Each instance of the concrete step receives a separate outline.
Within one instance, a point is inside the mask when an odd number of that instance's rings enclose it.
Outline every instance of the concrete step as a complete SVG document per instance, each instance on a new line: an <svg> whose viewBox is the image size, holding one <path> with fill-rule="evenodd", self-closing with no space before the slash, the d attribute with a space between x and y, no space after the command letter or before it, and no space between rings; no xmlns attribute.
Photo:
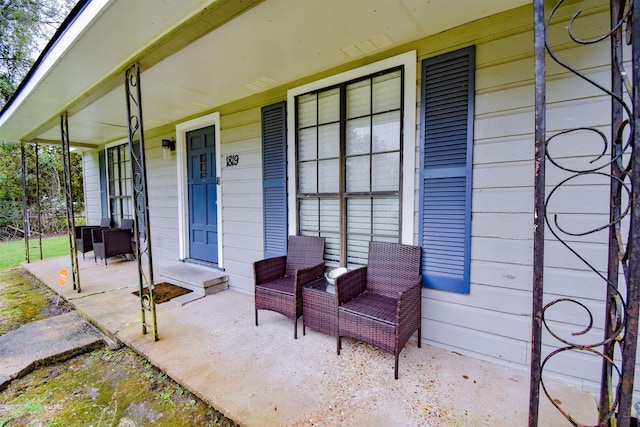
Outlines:
<svg viewBox="0 0 640 427"><path fill-rule="evenodd" d="M76 355L105 346L105 338L91 326L74 311L23 325L19 328L0 336L0 391L4 390L12 380L24 376L38 366L55 363L66 360Z"/></svg>
<svg viewBox="0 0 640 427"><path fill-rule="evenodd" d="M171 302L179 305L183 305L194 300L228 289L228 276L219 271L188 264L181 264L168 267L160 271L160 279L165 282L191 290L192 292L173 299Z"/></svg>

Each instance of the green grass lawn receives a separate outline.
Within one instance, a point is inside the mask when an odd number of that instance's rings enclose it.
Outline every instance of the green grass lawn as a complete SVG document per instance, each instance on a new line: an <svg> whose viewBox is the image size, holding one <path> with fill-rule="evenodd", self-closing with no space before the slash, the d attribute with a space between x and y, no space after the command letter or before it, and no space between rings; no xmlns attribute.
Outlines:
<svg viewBox="0 0 640 427"><path fill-rule="evenodd" d="M17 265L21 262L26 261L25 245L24 240L16 240L18 241L0 242L0 270ZM55 257L69 254L69 240L67 234L62 236L42 238L42 250L43 258ZM35 260L40 259L39 241L36 237L29 240L30 252L30 256L31 260Z"/></svg>

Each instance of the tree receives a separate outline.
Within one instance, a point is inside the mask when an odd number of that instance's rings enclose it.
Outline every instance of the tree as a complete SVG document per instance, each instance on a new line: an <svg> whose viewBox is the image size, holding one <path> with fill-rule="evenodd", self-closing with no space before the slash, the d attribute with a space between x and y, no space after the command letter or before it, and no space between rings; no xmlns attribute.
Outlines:
<svg viewBox="0 0 640 427"><path fill-rule="evenodd" d="M63 21L77 0L0 0L0 109L6 104L35 61L35 59Z"/></svg>
<svg viewBox="0 0 640 427"><path fill-rule="evenodd" d="M35 62L37 57L78 0L0 0L0 108L4 107L11 98ZM61 183L63 182L60 146L42 146L38 148L39 159L40 195L36 194L35 145L26 144L26 176L27 180L26 191L27 207L32 224L37 224L37 228L47 232L57 232L62 230L66 219L64 195ZM16 143L0 141L0 227L7 225L22 226L22 175L20 146ZM82 179L81 156L71 152L72 186L73 200L82 200ZM39 219L36 214L38 201L43 214ZM77 206L82 210L82 202Z"/></svg>

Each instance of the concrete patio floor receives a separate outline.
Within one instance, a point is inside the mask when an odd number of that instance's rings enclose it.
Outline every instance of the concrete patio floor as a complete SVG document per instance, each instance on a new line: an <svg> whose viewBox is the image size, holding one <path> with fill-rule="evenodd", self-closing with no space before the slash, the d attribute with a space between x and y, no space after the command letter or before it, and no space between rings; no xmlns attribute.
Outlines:
<svg viewBox="0 0 640 427"><path fill-rule="evenodd" d="M108 267L88 257L79 261L82 292L73 291L71 282L62 288L62 296L75 306L76 310L110 337L132 348L186 388L241 425L256 426L526 426L528 422L529 388L529 373L509 369L426 345L419 348L411 341L400 355L399 380L393 380L393 357L368 345L344 338L341 356L336 355L334 338L307 328L307 334L303 337L300 320L298 338L294 341L291 321L280 314L260 311L260 327L254 325L254 296L230 290L207 296L183 306L169 302L157 305L159 341L154 342L152 334L143 335L138 297L131 294L138 288L136 262L110 259ZM582 423L595 425L597 413L593 396L579 389L558 383L547 386L566 411L574 415ZM56 279L61 268L70 268L69 257L57 257L22 265L57 293L60 289ZM571 426L542 394L539 426Z"/></svg>

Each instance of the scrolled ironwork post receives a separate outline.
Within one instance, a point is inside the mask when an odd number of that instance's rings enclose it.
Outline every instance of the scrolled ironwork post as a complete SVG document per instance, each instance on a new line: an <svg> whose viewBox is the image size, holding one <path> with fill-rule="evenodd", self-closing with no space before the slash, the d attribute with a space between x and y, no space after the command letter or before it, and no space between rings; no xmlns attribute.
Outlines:
<svg viewBox="0 0 640 427"><path fill-rule="evenodd" d="M534 237L534 305L532 329L534 340L542 331L538 316L557 349L549 353L539 365L538 352L532 351L531 380L530 426L537 425L540 385L553 406L573 425L582 426L581 422L553 399L545 385L543 373L546 364L558 355L576 352L601 359L600 396L598 419L598 426L629 426L631 421L640 301L640 194L640 168L633 166L640 164L640 158L636 145L640 135L638 127L640 111L640 37L637 27L640 22L640 0L610 0L609 28L602 34L585 38L579 36L574 28L583 11L577 7L567 24L562 26L576 46L595 46L609 39L611 64L611 86L607 87L590 76L585 70L576 68L559 55L566 47L556 50L549 41L547 32L556 13L565 1L557 0L543 26L545 36L541 37L539 21L535 21L536 61L538 61L538 42L543 39L549 57L573 76L589 84L591 88L611 100L611 136L597 128L603 125L572 127L559 130L545 140L547 164L569 177L556 182L539 181L538 156L538 142L544 131L539 128L538 109L545 101L539 102L538 91L545 84L543 75L536 67L536 176L535 211L538 216L539 202L538 183L547 184L543 213L546 228L557 242L561 244L593 279L587 281L589 285L603 283L606 288L603 337L595 342L586 343L575 338L594 331L594 316L577 288L575 295L554 299L541 309L543 259L537 258L538 235ZM560 198L562 188L574 188L577 180L586 177L609 185L608 219L606 223L576 231L567 227L560 217L563 211L555 213L549 207L556 198ZM581 140L601 142L603 149L582 165L576 166L564 161L572 155L566 152L557 157L550 146L572 135L582 136ZM546 311L552 308L560 310L566 303L585 312L588 321L585 328L571 333L571 337L563 337L545 315ZM574 237L594 236L594 242L599 242L596 233L608 230L606 276L575 242ZM626 41L631 47L632 57L630 61L623 58L622 42ZM566 147L576 150L575 156L585 155L570 138ZM536 20L542 7L542 0L536 3ZM631 73L624 70L629 61L633 69ZM577 5L568 2L568 7Z"/></svg>
<svg viewBox="0 0 640 427"><path fill-rule="evenodd" d="M145 148L140 73L139 64L134 64L126 71L125 82L129 146L131 157L134 215L135 225L134 229L135 237L135 254L138 265L139 289L142 323L142 332L146 335L149 324L146 319L146 312L150 313L152 318L150 324L156 342L159 338L157 328L156 312L153 292L154 288L151 237L147 191ZM147 288L148 294L143 293Z"/></svg>
<svg viewBox="0 0 640 427"><path fill-rule="evenodd" d="M535 69L535 147L534 170L534 209L533 228L534 234L532 313L531 364L529 412L529 426L538 426L538 417L541 373L542 321L543 298L544 292L543 282L544 262L544 215L545 181L546 125L546 80L544 6L544 0L534 0L534 47Z"/></svg>
<svg viewBox="0 0 640 427"><path fill-rule="evenodd" d="M70 145L68 123L68 114L66 112L60 116L61 138L61 155L63 162L64 185L63 185L66 203L67 224L67 228L69 240L71 267L72 271L73 289L79 293L81 292L80 281L75 234L75 222L73 204L71 180Z"/></svg>
<svg viewBox="0 0 640 427"><path fill-rule="evenodd" d="M23 221L23 225L25 245L25 259L27 263L30 263L29 236L28 227L29 229L29 221L27 203L27 192L26 188L27 182L26 183L27 167L25 145L24 141L20 141L21 155L21 179L22 199Z"/></svg>
<svg viewBox="0 0 640 427"><path fill-rule="evenodd" d="M630 425L631 411L633 400L633 388L637 348L638 322L640 303L640 167L640 151L636 145L640 139L640 27L640 0L632 0L632 27L627 29L631 34L633 78L632 97L631 139L631 163L630 178L632 190L631 194L630 234L627 246L627 259L628 265L625 272L627 276L626 317L622 355L621 390L618 415L618 423L622 426Z"/></svg>

